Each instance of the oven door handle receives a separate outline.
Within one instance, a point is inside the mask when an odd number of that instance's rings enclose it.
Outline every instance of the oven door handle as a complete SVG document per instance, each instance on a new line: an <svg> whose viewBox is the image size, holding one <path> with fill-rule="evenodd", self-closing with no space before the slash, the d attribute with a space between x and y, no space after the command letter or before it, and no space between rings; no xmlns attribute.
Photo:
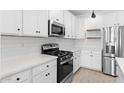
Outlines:
<svg viewBox="0 0 124 93"><path fill-rule="evenodd" d="M62 65L74 59L73 58L73 57L70 58L62 62L59 63Z"/></svg>

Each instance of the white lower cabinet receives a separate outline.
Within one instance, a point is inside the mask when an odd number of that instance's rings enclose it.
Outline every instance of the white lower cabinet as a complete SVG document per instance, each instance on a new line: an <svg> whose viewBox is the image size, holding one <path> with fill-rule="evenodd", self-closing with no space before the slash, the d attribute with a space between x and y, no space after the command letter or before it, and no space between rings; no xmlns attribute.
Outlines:
<svg viewBox="0 0 124 93"><path fill-rule="evenodd" d="M65 38L72 38L72 30L71 17L72 14L68 11L64 11L64 19L65 31Z"/></svg>
<svg viewBox="0 0 124 93"><path fill-rule="evenodd" d="M1 80L2 83L30 83L31 81L31 70L26 70L28 71L21 72L17 74L7 77Z"/></svg>
<svg viewBox="0 0 124 93"><path fill-rule="evenodd" d="M32 82L35 83L56 83L57 81L57 63L55 59L54 61L50 62L47 63L39 66L32 69L32 74L33 78L32 76Z"/></svg>
<svg viewBox="0 0 124 93"><path fill-rule="evenodd" d="M81 51L80 50L73 53L74 58L73 63L73 73L75 73L80 67L81 55Z"/></svg>
<svg viewBox="0 0 124 93"><path fill-rule="evenodd" d="M81 66L84 67L91 69L92 69L96 70L101 71L101 52L100 51L98 52L96 51L84 50L82 52L82 60L81 58L82 62L81 60Z"/></svg>
<svg viewBox="0 0 124 93"><path fill-rule="evenodd" d="M56 67L54 67L50 68L50 69L45 71L41 73L36 76L33 77L33 83L56 83L57 81L57 76L56 78L57 74L57 72L56 74L57 70Z"/></svg>
<svg viewBox="0 0 124 93"><path fill-rule="evenodd" d="M52 60L54 61L48 62L46 63L33 68L32 71L32 75L35 76L53 67L56 67L57 66L56 63L57 65L56 60Z"/></svg>
<svg viewBox="0 0 124 93"><path fill-rule="evenodd" d="M37 66L30 69L16 74L6 77L1 80L1 83L32 83L30 82L37 83L56 83L57 81L57 63L56 58L55 60L48 62L45 63L40 65L41 66Z"/></svg>

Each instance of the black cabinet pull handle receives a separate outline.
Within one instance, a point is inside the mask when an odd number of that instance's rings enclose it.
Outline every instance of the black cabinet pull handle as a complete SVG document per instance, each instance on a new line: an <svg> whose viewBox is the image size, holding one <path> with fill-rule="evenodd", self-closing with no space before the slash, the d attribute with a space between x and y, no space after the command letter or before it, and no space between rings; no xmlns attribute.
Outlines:
<svg viewBox="0 0 124 93"><path fill-rule="evenodd" d="M20 28L16 29L19 31L20 31Z"/></svg>
<svg viewBox="0 0 124 93"><path fill-rule="evenodd" d="M44 76L49 76L47 74Z"/></svg>
<svg viewBox="0 0 124 93"><path fill-rule="evenodd" d="M40 31L36 31L36 33L40 33Z"/></svg>
<svg viewBox="0 0 124 93"><path fill-rule="evenodd" d="M47 74L50 75L50 73Z"/></svg>
<svg viewBox="0 0 124 93"><path fill-rule="evenodd" d="M56 19L56 21L59 21L59 19Z"/></svg>
<svg viewBox="0 0 124 93"><path fill-rule="evenodd" d="M18 81L21 79L19 78L15 79Z"/></svg>
<svg viewBox="0 0 124 93"><path fill-rule="evenodd" d="M46 66L49 67L49 65Z"/></svg>

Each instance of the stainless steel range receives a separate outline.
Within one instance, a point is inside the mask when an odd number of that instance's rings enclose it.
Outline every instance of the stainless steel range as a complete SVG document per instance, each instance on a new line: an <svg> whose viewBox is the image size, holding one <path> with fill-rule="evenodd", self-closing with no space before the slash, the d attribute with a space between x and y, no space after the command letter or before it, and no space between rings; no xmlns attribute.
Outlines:
<svg viewBox="0 0 124 93"><path fill-rule="evenodd" d="M68 83L72 81L73 75L73 53L69 51L59 50L59 45L55 43L48 43L50 44L46 44L42 45L42 54L46 54L56 56L58 56L57 61L57 82L60 83Z"/></svg>

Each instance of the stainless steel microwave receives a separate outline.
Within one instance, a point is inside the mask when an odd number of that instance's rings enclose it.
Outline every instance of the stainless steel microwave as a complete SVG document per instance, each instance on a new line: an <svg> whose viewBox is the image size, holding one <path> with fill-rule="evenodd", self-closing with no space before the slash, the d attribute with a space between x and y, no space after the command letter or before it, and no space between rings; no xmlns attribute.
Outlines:
<svg viewBox="0 0 124 93"><path fill-rule="evenodd" d="M61 37L65 36L65 26L64 25L52 20L48 20L48 34L51 38L51 36L54 37Z"/></svg>

